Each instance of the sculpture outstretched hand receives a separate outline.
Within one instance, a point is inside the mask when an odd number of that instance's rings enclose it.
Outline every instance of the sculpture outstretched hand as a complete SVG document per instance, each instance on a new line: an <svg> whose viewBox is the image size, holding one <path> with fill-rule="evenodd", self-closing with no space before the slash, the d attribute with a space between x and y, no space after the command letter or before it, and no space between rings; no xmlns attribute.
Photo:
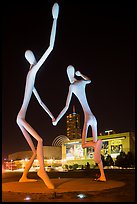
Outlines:
<svg viewBox="0 0 137 204"><path fill-rule="evenodd" d="M85 90L87 84L91 83L91 81L88 77L84 75L79 71L75 71L74 67L71 65L70 64L67 68L67 72L70 83L68 94L65 107L63 109L57 117L55 121L52 122L54 126L56 125L66 112L68 110L71 99L73 94L77 97L83 109L84 115L84 124L82 134L82 146L83 148L90 147L94 147L94 159L96 163L98 163L100 169L101 175L99 179L97 180L105 181L106 179L104 174L102 161L101 158L101 153L100 153L102 146L101 140L97 140L97 121L95 117L91 111L90 107L89 107L87 99ZM86 142L87 134L89 126L91 126L92 130L93 143L92 141L88 142ZM77 80L74 75L82 77L82 80Z"/></svg>
<svg viewBox="0 0 137 204"><path fill-rule="evenodd" d="M43 146L43 141L41 137L39 135L30 125L26 120L25 118L27 110L32 94L33 92L41 107L46 111L53 121L55 120L52 114L43 102L42 102L40 97L35 87L34 87L36 75L38 71L49 55L53 49L54 47L56 31L58 14L59 12L59 4L55 3L52 8L53 23L51 31L49 47L48 48L38 62L37 62L35 57L32 51L28 49L25 53L25 57L30 64L30 66L26 79L25 91L24 96L23 102L20 110L17 116L17 117L16 121L23 134L29 145L33 153L32 157L31 158L27 164L25 168L22 176L19 182L25 182L36 181L33 179L29 179L27 178L27 174L32 165L33 162L37 154L37 158L39 162L40 168L38 171L38 175L44 182L49 189L54 189L54 186L50 180L46 172L44 167ZM37 146L37 150L35 150L35 147L31 138L30 135L35 138L38 142Z"/></svg>
<svg viewBox="0 0 137 204"><path fill-rule="evenodd" d="M57 19L58 18L59 10L59 5L56 3L53 5L52 12L53 19Z"/></svg>

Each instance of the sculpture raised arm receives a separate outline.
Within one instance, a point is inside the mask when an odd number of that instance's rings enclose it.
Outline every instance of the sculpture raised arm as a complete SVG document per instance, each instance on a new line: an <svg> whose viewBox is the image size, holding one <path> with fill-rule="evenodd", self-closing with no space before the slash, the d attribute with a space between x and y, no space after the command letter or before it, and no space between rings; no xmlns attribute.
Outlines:
<svg viewBox="0 0 137 204"><path fill-rule="evenodd" d="M47 58L53 49L55 41L56 32L57 24L57 20L59 11L59 7L57 3L56 2L53 6L52 10L53 20L54 18L51 31L50 40L49 46L48 48L43 55L36 64L36 60L34 60L35 64L33 68L33 71L36 72L37 72ZM27 53L31 52L28 49L26 52L25 58L26 56L27 61L28 60Z"/></svg>

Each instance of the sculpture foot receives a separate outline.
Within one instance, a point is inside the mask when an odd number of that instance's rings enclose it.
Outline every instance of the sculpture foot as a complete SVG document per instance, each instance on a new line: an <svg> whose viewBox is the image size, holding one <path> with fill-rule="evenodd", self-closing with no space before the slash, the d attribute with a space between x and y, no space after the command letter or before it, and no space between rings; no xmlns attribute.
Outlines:
<svg viewBox="0 0 137 204"><path fill-rule="evenodd" d="M37 173L37 174L44 182L49 189L55 189L54 185L52 184L48 176L47 176L45 171L43 170L44 171L39 170Z"/></svg>
<svg viewBox="0 0 137 204"><path fill-rule="evenodd" d="M34 179L22 178L18 181L21 182L36 182L38 180Z"/></svg>
<svg viewBox="0 0 137 204"><path fill-rule="evenodd" d="M102 144L102 140L98 140L95 145L94 152L94 160L98 165L101 161L101 154Z"/></svg>
<svg viewBox="0 0 137 204"><path fill-rule="evenodd" d="M93 180L100 182L105 182L106 180L106 178L104 177L100 177L96 179Z"/></svg>

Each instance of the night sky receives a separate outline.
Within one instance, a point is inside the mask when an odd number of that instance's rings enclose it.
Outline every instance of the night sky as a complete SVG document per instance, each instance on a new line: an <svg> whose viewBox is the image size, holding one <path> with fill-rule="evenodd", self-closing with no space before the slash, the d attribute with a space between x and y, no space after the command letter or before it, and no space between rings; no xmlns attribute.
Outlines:
<svg viewBox="0 0 137 204"><path fill-rule="evenodd" d="M56 118L65 105L68 89L70 83L67 76L66 69L69 64L73 65L75 69L80 71L91 79L92 83L88 84L86 88L87 96L90 107L97 119L98 123L98 133L103 132L107 129L112 129L117 133L121 132L134 131L135 127L134 123L135 101L135 61L135 9L134 5L128 4L91 4L91 0L78 1L70 0L54 1L48 0L41 4L25 5L25 3L9 4L3 6L2 23L2 150L3 158L12 153L19 151L30 150L29 146L16 123L16 117L21 107L23 99L26 77L29 68L29 64L24 57L25 50L29 49L33 51L38 61L48 47L51 29L53 21L51 10L54 3L58 1L59 7L59 13L56 36L55 45L54 49L38 72L36 77L35 86L42 100L50 110L54 116ZM83 111L77 99L73 96L68 110L57 126L53 126L51 119L39 104L33 94L26 115L26 119L29 123L38 133L43 139L44 145L51 145L55 137L62 135L66 135L66 116L71 113L73 105L75 104L76 112L80 114L81 120L81 129L83 126ZM33 139L35 147L38 143Z"/></svg>

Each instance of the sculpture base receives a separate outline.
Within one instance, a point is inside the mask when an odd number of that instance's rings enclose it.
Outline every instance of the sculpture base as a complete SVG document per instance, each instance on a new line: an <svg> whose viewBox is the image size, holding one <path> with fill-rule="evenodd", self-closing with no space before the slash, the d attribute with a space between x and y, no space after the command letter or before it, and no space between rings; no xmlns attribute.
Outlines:
<svg viewBox="0 0 137 204"><path fill-rule="evenodd" d="M42 180L37 180L39 181L32 183L34 182L13 182L3 183L2 186L2 191L5 192L11 192L30 193L49 193L54 192L58 193L71 192L81 192L100 191L115 188L120 187L125 185L125 183L123 182L112 180L108 180L105 182L99 182L94 180L90 178L60 178L58 179L51 179L52 183L55 185L55 189L48 189Z"/></svg>

